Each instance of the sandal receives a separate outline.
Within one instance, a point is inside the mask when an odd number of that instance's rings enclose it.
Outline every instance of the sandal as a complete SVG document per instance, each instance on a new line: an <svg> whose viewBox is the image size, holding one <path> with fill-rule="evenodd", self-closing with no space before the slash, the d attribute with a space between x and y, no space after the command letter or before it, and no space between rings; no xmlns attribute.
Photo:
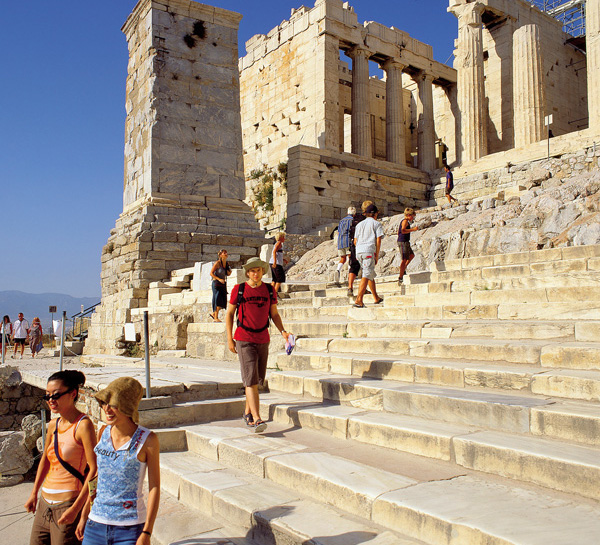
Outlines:
<svg viewBox="0 0 600 545"><path fill-rule="evenodd" d="M261 418L251 425L254 427L254 432L256 433L260 433L266 430L267 426L267 425Z"/></svg>
<svg viewBox="0 0 600 545"><path fill-rule="evenodd" d="M254 422L252 413L246 413L248 414L244 414L243 417L242 417L245 422L247 426L252 426Z"/></svg>
<svg viewBox="0 0 600 545"><path fill-rule="evenodd" d="M353 307L358 308L365 308L365 305L363 304L359 304L355 303L354 302Z"/></svg>
<svg viewBox="0 0 600 545"><path fill-rule="evenodd" d="M378 305L379 304L383 303L384 301L383 297L381 297L377 300L376 300L374 304Z"/></svg>

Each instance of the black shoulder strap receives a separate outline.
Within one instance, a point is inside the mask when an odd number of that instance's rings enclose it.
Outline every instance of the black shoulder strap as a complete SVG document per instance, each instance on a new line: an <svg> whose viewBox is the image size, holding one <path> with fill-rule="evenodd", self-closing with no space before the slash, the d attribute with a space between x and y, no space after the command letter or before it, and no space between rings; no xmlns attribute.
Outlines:
<svg viewBox="0 0 600 545"><path fill-rule="evenodd" d="M55 454L58 460L65 470L75 477L83 484L85 481L85 477L76 469L67 462L62 459L59 453L58 436L58 430L60 419L58 417L56 424L54 434L54 448Z"/></svg>

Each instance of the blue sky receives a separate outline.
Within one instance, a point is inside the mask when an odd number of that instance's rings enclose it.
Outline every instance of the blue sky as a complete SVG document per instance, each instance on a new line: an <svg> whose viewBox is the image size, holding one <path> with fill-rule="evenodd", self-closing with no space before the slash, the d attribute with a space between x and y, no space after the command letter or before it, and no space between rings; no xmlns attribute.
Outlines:
<svg viewBox="0 0 600 545"><path fill-rule="evenodd" d="M0 88L0 192L3 249L0 253L0 290L18 290L32 293L55 292L79 296L100 296L100 252L122 209L125 80L127 63L127 45L120 28L135 4L135 0L104 0L100 3L81 0L28 0L3 4L3 41L2 84ZM361 21L372 20L407 31L414 38L433 45L436 61L447 62L451 54L457 26L456 18L446 12L447 0L356 0L351 3ZM223 0L212 4L244 14L239 33L240 54L245 54L244 42L254 34L265 33L289 17L291 8L302 6L301 0ZM311 8L315 0L307 0L303 3Z"/></svg>

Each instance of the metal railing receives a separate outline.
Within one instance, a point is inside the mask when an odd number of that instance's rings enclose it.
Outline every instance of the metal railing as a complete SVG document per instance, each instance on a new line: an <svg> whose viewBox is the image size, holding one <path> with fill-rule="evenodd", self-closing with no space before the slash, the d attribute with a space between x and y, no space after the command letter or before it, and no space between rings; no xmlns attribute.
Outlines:
<svg viewBox="0 0 600 545"><path fill-rule="evenodd" d="M74 340L83 340L87 338L89 328L91 324L91 316L95 309L101 303L99 302L72 316L71 318L73 326L72 327L72 336Z"/></svg>

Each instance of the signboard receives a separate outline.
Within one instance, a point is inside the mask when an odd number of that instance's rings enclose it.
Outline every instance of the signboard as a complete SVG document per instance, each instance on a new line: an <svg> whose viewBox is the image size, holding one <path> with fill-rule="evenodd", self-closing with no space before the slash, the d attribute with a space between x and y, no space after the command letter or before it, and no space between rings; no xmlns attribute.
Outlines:
<svg viewBox="0 0 600 545"><path fill-rule="evenodd" d="M56 313L57 311L57 306L49 306L49 313Z"/></svg>
<svg viewBox="0 0 600 545"><path fill-rule="evenodd" d="M553 122L553 114L551 114L544 117L544 125L546 126L550 126Z"/></svg>

